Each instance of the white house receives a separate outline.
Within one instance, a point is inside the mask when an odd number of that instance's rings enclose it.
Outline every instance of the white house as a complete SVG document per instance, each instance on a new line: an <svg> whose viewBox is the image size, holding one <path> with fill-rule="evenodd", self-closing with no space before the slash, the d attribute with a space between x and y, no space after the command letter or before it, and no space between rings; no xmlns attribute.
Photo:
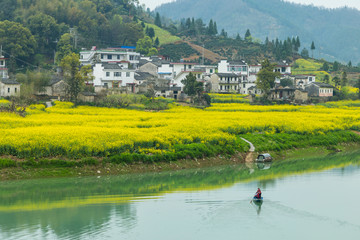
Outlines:
<svg viewBox="0 0 360 240"><path fill-rule="evenodd" d="M220 93L230 93L234 92L239 93L240 89L239 83L240 85L239 75L238 75L234 73L216 73L211 76L210 80L211 84L211 89L213 92Z"/></svg>
<svg viewBox="0 0 360 240"><path fill-rule="evenodd" d="M0 52L0 97L4 97L17 96L20 94L20 82L19 84L16 80L10 79L9 78L8 73L8 69L6 66L6 60L2 54L1 50Z"/></svg>
<svg viewBox="0 0 360 240"><path fill-rule="evenodd" d="M262 67L261 64L257 64L255 65L249 65L249 67L248 78L249 82L255 83L256 81L258 72L260 71Z"/></svg>
<svg viewBox="0 0 360 240"><path fill-rule="evenodd" d="M204 75L210 76L216 72L217 66L215 65L195 65L194 68L197 69L202 70L203 73L204 71Z"/></svg>
<svg viewBox="0 0 360 240"><path fill-rule="evenodd" d="M255 64L257 65L248 65L248 74L247 78L243 78L240 85L240 91L238 91L242 94L251 94L249 90L251 88L256 86L257 75L259 71L260 71L262 67L260 64Z"/></svg>
<svg viewBox="0 0 360 240"><path fill-rule="evenodd" d="M287 75L291 75L291 65L285 61L278 63L275 67L274 72L279 72L282 76Z"/></svg>
<svg viewBox="0 0 360 240"><path fill-rule="evenodd" d="M158 77L164 79L169 79L169 80L173 78L174 77L173 70L173 66L170 62L166 62L164 61L158 69Z"/></svg>
<svg viewBox="0 0 360 240"><path fill-rule="evenodd" d="M305 89L305 86L316 81L316 76L314 75L295 75L290 77L293 79L294 85L297 88Z"/></svg>
<svg viewBox="0 0 360 240"><path fill-rule="evenodd" d="M20 94L20 83L19 83L15 80L7 79L4 79L0 80L0 97L4 97L17 96Z"/></svg>
<svg viewBox="0 0 360 240"><path fill-rule="evenodd" d="M332 85L324 83L317 82L313 82L309 84L308 84L305 89L306 89L311 97L332 97L334 93L334 88Z"/></svg>
<svg viewBox="0 0 360 240"><path fill-rule="evenodd" d="M173 76L176 77L179 73L184 72L188 72L193 71L194 67L197 64L195 63L178 62L172 62L171 64L173 68Z"/></svg>
<svg viewBox="0 0 360 240"><path fill-rule="evenodd" d="M184 85L181 81L183 80L191 73L195 76L197 81L202 81L204 77L204 70L194 68L194 69L186 71L182 71L175 76L171 82L171 85L177 86L183 88L184 86Z"/></svg>
<svg viewBox="0 0 360 240"><path fill-rule="evenodd" d="M122 47L114 48L101 49L97 50L94 46L90 51L86 50L80 51L80 59L81 65L89 65L89 64L93 65L98 62L105 63L115 62L116 63L125 63L129 64L133 68L138 68L140 58L140 54L135 51L137 47L123 46Z"/></svg>
<svg viewBox="0 0 360 240"><path fill-rule="evenodd" d="M93 68L93 74L94 78L93 83L94 87L113 88L126 87L127 85L136 83L134 76L135 70L127 68L126 63L125 65L118 63L97 63Z"/></svg>
<svg viewBox="0 0 360 240"><path fill-rule="evenodd" d="M138 70L142 72L146 72L154 76L158 76L158 69L161 65L161 63L159 62L155 62L149 61L142 59L140 59L139 68Z"/></svg>
<svg viewBox="0 0 360 240"><path fill-rule="evenodd" d="M246 62L241 60L242 61L233 61L221 60L218 64L218 72L221 73L234 73L239 75L246 76L248 75L248 66Z"/></svg>
<svg viewBox="0 0 360 240"><path fill-rule="evenodd" d="M8 68L6 66L6 58L5 60L4 56L1 55L1 52L0 55L0 79L7 79L8 77Z"/></svg>

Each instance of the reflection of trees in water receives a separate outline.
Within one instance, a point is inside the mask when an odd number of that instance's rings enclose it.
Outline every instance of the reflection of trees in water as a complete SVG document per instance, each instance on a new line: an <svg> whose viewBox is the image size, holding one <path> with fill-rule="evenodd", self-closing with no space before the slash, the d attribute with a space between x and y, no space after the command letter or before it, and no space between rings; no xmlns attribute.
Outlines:
<svg viewBox="0 0 360 240"><path fill-rule="evenodd" d="M44 236L49 231L53 232L59 238L70 236L75 239L83 234L91 232L94 233L101 233L113 217L122 223L124 228L128 229L135 225L136 217L135 209L130 202L125 204L115 205L92 205L75 208L65 208L42 211L33 211L9 213L2 213L0 216L0 229L2 233L14 234L14 230L17 231L33 229L35 234L40 229Z"/></svg>
<svg viewBox="0 0 360 240"><path fill-rule="evenodd" d="M277 179L263 179L265 180L260 180L258 184L258 186L262 189L267 189L265 188L272 186L270 187L275 187L276 185Z"/></svg>

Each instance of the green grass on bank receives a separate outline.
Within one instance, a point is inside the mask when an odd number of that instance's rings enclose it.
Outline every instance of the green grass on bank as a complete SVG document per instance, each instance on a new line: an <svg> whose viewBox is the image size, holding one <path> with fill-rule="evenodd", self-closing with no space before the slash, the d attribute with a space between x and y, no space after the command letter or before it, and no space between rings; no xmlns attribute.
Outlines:
<svg viewBox="0 0 360 240"><path fill-rule="evenodd" d="M216 156L220 154L229 156L233 155L237 152L246 152L249 148L248 144L238 138L238 140L226 146L219 146L206 143L194 143L185 145L183 144L176 145L173 152L169 152L156 154L148 154L133 152L116 154L102 159L96 158L83 158L75 160L48 159L44 158L31 158L20 161L18 160L4 158L0 159L0 169L20 167L25 169L32 168L69 168L89 166L95 166L108 163L115 164L149 163L162 162L172 162L184 159L196 159ZM350 131L337 131L335 132L328 132L325 134L311 135L282 133L268 134L245 134L241 136L253 143L257 152L274 151L280 152L284 150L312 147L327 147L332 150L336 145L344 143L360 143L360 136Z"/></svg>

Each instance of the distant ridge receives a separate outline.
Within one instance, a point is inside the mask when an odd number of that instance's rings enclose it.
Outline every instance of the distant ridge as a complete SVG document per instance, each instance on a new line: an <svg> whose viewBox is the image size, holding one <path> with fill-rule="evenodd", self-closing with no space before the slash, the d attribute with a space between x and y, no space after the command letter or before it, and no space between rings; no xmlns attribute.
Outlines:
<svg viewBox="0 0 360 240"><path fill-rule="evenodd" d="M302 42L300 49L307 48L310 52L310 44L314 40L316 48L314 52L314 57L319 58L324 58L331 61L338 60L345 62L351 61L356 64L360 62L360 11L354 8L347 7L334 9L329 9L322 7L309 6L286 2L279 0L223 0L220 2L217 0L177 0L177 1L164 4L154 10L167 17L177 20L190 17L202 18L206 24L211 18L217 22L219 31L223 28L227 31L229 36L235 36L238 32L243 37L248 28L254 37L264 41L267 36L270 40L278 38L282 40L290 36L299 36Z"/></svg>

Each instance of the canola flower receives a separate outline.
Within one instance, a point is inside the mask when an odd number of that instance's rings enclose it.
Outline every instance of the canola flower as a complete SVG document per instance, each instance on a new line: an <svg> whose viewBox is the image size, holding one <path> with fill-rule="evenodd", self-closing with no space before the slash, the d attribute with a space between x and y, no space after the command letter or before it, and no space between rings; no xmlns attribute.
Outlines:
<svg viewBox="0 0 360 240"><path fill-rule="evenodd" d="M209 93L210 96L213 103L247 103L249 102L248 95L240 94L225 94Z"/></svg>
<svg viewBox="0 0 360 240"><path fill-rule="evenodd" d="M87 156L108 156L114 154L128 152L151 154L160 154L174 151L174 146L179 144L204 143L220 146L233 145L237 139L236 135L257 132L268 134L277 133L323 134L329 131L346 130L360 130L360 107L351 107L360 103L359 101L341 105L328 107L319 105L315 106L294 106L286 105L264 106L254 106L247 104L232 103L228 104L215 104L211 107L204 110L180 106L175 106L170 109L159 112L147 112L143 111L80 106L75 108L71 103L58 103L55 107L47 108L38 105L30 106L27 111L28 115L24 117L7 113L0 113L0 155L15 155L19 157L26 157L33 156L37 157L60 156L76 157Z"/></svg>

